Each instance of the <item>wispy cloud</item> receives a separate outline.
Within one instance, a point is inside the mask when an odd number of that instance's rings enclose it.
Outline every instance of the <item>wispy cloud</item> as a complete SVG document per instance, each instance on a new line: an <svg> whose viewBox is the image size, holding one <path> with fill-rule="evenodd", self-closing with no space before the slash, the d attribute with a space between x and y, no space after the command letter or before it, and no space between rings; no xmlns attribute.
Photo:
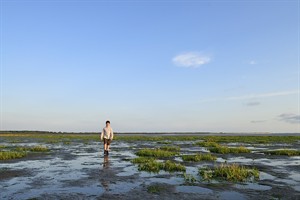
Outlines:
<svg viewBox="0 0 300 200"><path fill-rule="evenodd" d="M267 121L268 120L252 120L251 123L263 123Z"/></svg>
<svg viewBox="0 0 300 200"><path fill-rule="evenodd" d="M199 102L201 103L204 103L220 101L224 101L243 100L250 100L272 97L285 96L297 94L300 92L297 90L291 90L289 91L285 91L268 93L256 94L252 94L237 96L226 97L220 98L213 98L203 99ZM255 106L260 105L260 102L256 101L255 101L245 104L248 106Z"/></svg>
<svg viewBox="0 0 300 200"><path fill-rule="evenodd" d="M289 123L296 124L300 123L300 115L298 115L290 113L284 113L280 115L279 114L278 118L281 122L282 121Z"/></svg>
<svg viewBox="0 0 300 200"><path fill-rule="evenodd" d="M298 94L300 92L297 90L293 90L289 91L275 92L271 93L255 94L250 94L248 95L236 96L224 98L227 100L241 100L257 98L275 97L278 96L285 96L294 94Z"/></svg>
<svg viewBox="0 0 300 200"><path fill-rule="evenodd" d="M205 55L199 52L189 52L181 54L180 54L174 57L172 60L175 65L182 67L188 67L195 68L208 63L211 61L211 57L207 55Z"/></svg>
<svg viewBox="0 0 300 200"><path fill-rule="evenodd" d="M258 63L254 60L252 60L248 62L250 63L248 64L252 65L256 65Z"/></svg>
<svg viewBox="0 0 300 200"><path fill-rule="evenodd" d="M260 105L260 102L254 101L253 102L249 102L245 105L248 106L256 106Z"/></svg>

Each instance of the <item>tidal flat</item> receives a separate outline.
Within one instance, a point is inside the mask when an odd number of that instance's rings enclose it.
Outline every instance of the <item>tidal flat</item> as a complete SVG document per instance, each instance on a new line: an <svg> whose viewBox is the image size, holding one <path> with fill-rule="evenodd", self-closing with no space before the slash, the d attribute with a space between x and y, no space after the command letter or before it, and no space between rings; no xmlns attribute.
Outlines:
<svg viewBox="0 0 300 200"><path fill-rule="evenodd" d="M60 133L19 131L15 132L9 132L1 131L0 136L0 199L179 199L294 199L300 199L300 134L238 134L184 133L168 134L152 133L128 134L117 133L112 143L109 156L103 156L103 146L98 133Z"/></svg>

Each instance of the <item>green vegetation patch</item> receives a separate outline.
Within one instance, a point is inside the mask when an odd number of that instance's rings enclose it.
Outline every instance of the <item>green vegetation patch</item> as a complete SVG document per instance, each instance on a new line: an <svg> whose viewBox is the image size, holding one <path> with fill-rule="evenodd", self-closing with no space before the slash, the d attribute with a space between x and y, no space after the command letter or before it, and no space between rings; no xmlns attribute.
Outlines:
<svg viewBox="0 0 300 200"><path fill-rule="evenodd" d="M182 157L183 161L190 161L194 162L205 161L212 161L217 159L217 157L212 155L213 154L203 154L197 153L199 154L191 155L183 155Z"/></svg>
<svg viewBox="0 0 300 200"><path fill-rule="evenodd" d="M16 150L19 151L24 151L39 152L48 152L49 150L47 147L39 145L35 146L29 147L17 147Z"/></svg>
<svg viewBox="0 0 300 200"><path fill-rule="evenodd" d="M22 152L10 151L1 151L0 154L0 160L6 160L20 158L25 157L27 155L26 152Z"/></svg>
<svg viewBox="0 0 300 200"><path fill-rule="evenodd" d="M236 147L232 147L222 146L220 145L216 147L211 147L209 148L210 152L215 153L225 154L234 153L249 153L252 151L242 146L238 147L234 148Z"/></svg>
<svg viewBox="0 0 300 200"><path fill-rule="evenodd" d="M279 149L281 150L275 150L267 151L263 152L266 154L273 155L279 155L294 156L300 156L300 150L284 149Z"/></svg>
<svg viewBox="0 0 300 200"><path fill-rule="evenodd" d="M176 163L172 161L168 160L164 162L159 162L154 159L155 158L143 157L139 157L132 160L132 163L137 164L138 164L138 170L140 171L144 171L157 173L161 170L167 171L169 172L184 171L186 170L185 166Z"/></svg>
<svg viewBox="0 0 300 200"><path fill-rule="evenodd" d="M254 144L261 143L259 144L272 143L291 143L296 142L300 140L300 136L276 136L272 135L268 136L264 135L250 136L243 136L239 135L241 136L204 136L204 140L207 141L219 143L234 143L238 142L241 143L245 143L249 144L249 143Z"/></svg>
<svg viewBox="0 0 300 200"><path fill-rule="evenodd" d="M184 171L185 172L186 170L185 166L184 166L180 164L178 164L169 160L168 160L164 163L163 170L170 172L180 171Z"/></svg>
<svg viewBox="0 0 300 200"><path fill-rule="evenodd" d="M150 135L142 135L126 136L122 135L116 136L117 141L118 140L127 141L157 141L155 142L162 141L193 141L201 139L203 139L203 136L190 136L180 135L166 136L162 135L162 136L153 135L149 134Z"/></svg>
<svg viewBox="0 0 300 200"><path fill-rule="evenodd" d="M257 169L253 168L246 168L246 167L235 164L223 164L214 168L199 168L199 175L201 175L203 180L219 179L228 181L233 182L244 182L250 180L258 180L259 178L259 172Z"/></svg>
<svg viewBox="0 0 300 200"><path fill-rule="evenodd" d="M181 135L157 135L153 134L145 135L120 135L116 134L115 139L125 141L160 141L164 142L168 141L168 143L171 141L190 141L203 140L208 142L223 143L229 143L236 142L252 144L259 143L291 143L296 142L300 140L300 136L276 136L272 135L268 136L264 135L250 136L241 136L243 135L235 136L225 136L221 135L213 136L205 136L200 134L191 136ZM23 139L35 138L45 142L49 141L54 143L63 141L67 139L72 141L76 140L93 141L100 141L100 133L74 133L54 132L32 131L0 131L0 137L8 138L14 142L19 142L25 140Z"/></svg>
<svg viewBox="0 0 300 200"><path fill-rule="evenodd" d="M189 174L183 173L183 176L186 183L193 183L197 182L197 179L191 174Z"/></svg>
<svg viewBox="0 0 300 200"><path fill-rule="evenodd" d="M214 142L207 141L205 142L199 142L195 143L195 145L205 147L217 147L220 145L218 143Z"/></svg>
<svg viewBox="0 0 300 200"><path fill-rule="evenodd" d="M161 191L165 189L161 186L159 185L152 185L148 187L147 190L150 194L151 193L157 194L161 192Z"/></svg>
<svg viewBox="0 0 300 200"><path fill-rule="evenodd" d="M63 144L66 145L70 145L71 143L71 141L63 141Z"/></svg>
<svg viewBox="0 0 300 200"><path fill-rule="evenodd" d="M138 170L140 171L144 171L157 173L164 168L164 164L155 160L151 160L151 161L143 163L139 163L138 166Z"/></svg>
<svg viewBox="0 0 300 200"><path fill-rule="evenodd" d="M169 141L157 141L157 144L171 144L171 142Z"/></svg>
<svg viewBox="0 0 300 200"><path fill-rule="evenodd" d="M180 147L178 146L163 146L158 149L162 150L167 151L179 152L180 151Z"/></svg>
<svg viewBox="0 0 300 200"><path fill-rule="evenodd" d="M153 149L145 148L147 149L142 149L137 152L136 155L144 157L154 157L161 158L170 157L174 156L178 154L178 152L167 151L159 149Z"/></svg>
<svg viewBox="0 0 300 200"><path fill-rule="evenodd" d="M155 161L155 159L151 157L136 157L138 158L133 158L135 159L131 160L132 163L137 164L149 162Z"/></svg>

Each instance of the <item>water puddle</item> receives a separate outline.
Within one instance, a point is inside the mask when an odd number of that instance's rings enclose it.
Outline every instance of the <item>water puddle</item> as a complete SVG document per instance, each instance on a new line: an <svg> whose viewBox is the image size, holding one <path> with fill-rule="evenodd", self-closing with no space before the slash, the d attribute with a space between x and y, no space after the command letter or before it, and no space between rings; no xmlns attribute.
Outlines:
<svg viewBox="0 0 300 200"><path fill-rule="evenodd" d="M172 185L176 185L183 184L184 182L183 178L174 176L173 177L167 178L159 178L155 177L147 179L147 182L150 183L163 183Z"/></svg>
<svg viewBox="0 0 300 200"><path fill-rule="evenodd" d="M276 177L264 172L260 172L260 180L274 180L278 177Z"/></svg>
<svg viewBox="0 0 300 200"><path fill-rule="evenodd" d="M131 176L140 172L138 171L136 166L132 165L130 166L126 166L128 167L123 168L122 172L116 174L116 176Z"/></svg>
<svg viewBox="0 0 300 200"><path fill-rule="evenodd" d="M176 191L184 193L189 193L204 194L212 194L213 192L213 190L205 188L198 186L176 186Z"/></svg>
<svg viewBox="0 0 300 200"><path fill-rule="evenodd" d="M247 199L246 196L238 192L232 191L226 191L224 192L220 192L219 195L220 198L218 199L223 200L245 200Z"/></svg>
<svg viewBox="0 0 300 200"><path fill-rule="evenodd" d="M142 183L140 182L133 182L135 183L127 182L118 182L114 184L110 184L106 190L106 191L110 191L110 193L115 194L120 194L129 192L129 191L139 187Z"/></svg>
<svg viewBox="0 0 300 200"><path fill-rule="evenodd" d="M251 183L247 184L236 184L235 187L239 189L246 189L255 190L264 191L272 189L272 187L266 185L262 185L254 183Z"/></svg>

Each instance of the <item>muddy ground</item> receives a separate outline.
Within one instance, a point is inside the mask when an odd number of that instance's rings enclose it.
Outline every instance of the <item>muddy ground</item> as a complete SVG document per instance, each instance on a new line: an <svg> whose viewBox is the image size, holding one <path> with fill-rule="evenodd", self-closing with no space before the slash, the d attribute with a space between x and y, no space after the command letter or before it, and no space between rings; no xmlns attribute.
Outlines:
<svg viewBox="0 0 300 200"><path fill-rule="evenodd" d="M195 183L186 182L182 173L172 173L161 171L157 174L139 171L136 165L132 164L130 160L136 157L135 152L140 149L148 147L153 148L165 145L158 142L128 141L113 141L109 157L103 156L102 143L98 142L91 142L85 143L74 140L68 144L58 143L37 142L32 138L20 143L10 143L5 138L1 138L0 145L32 146L37 145L45 145L51 150L45 153L30 153L24 158L5 161L0 161L0 199L119 199L231 199L300 199L300 157L274 156L262 154L262 150L286 148L300 149L300 141L292 144L242 144L253 151L251 153L220 155L222 154L215 154L218 158L216 163L237 163L248 166L254 166L260 170L260 177L258 181L242 183L232 183L224 181L202 181L197 173L199 167L215 165L214 161L204 162L183 162L180 156L171 159L186 165L187 172L200 180ZM206 148L193 145L197 141L168 141L173 145L181 146L180 154L190 154L200 152L209 152ZM242 145L236 143L228 144L228 146L237 146Z"/></svg>

